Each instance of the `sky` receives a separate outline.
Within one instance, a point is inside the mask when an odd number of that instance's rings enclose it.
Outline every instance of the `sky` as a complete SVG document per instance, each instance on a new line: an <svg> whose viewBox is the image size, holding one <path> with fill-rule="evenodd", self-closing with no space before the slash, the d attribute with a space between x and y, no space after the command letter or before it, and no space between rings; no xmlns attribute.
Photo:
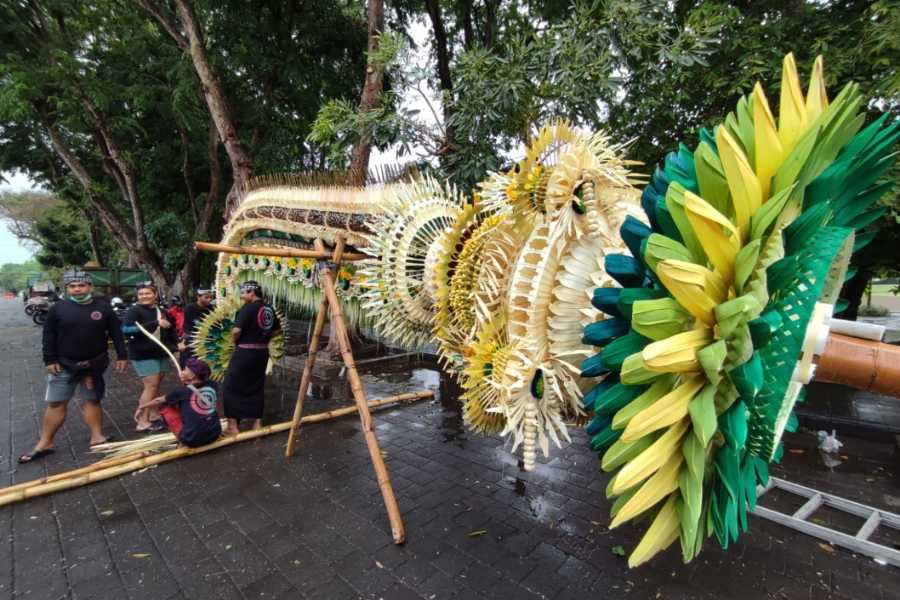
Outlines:
<svg viewBox="0 0 900 600"><path fill-rule="evenodd" d="M0 264L7 263L22 263L33 257L34 249L23 245L9 230L5 221L0 220ZM0 185L0 191L24 191L35 189L34 184L25 176L19 173L9 173L3 172L2 176L7 182Z"/></svg>

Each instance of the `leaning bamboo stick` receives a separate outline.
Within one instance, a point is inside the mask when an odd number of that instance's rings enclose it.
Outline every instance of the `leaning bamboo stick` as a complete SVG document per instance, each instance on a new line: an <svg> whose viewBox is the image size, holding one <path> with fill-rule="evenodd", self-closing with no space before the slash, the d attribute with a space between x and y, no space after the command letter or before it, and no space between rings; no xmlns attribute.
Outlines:
<svg viewBox="0 0 900 600"><path fill-rule="evenodd" d="M299 433L302 412L319 346L321 335L323 331L328 307L328 296L323 293L318 309L312 337L301 377L288 439L285 450L285 457L290 458L294 453ZM344 240L341 236L338 240L331 260L339 265L344 252Z"/></svg>
<svg viewBox="0 0 900 600"><path fill-rule="evenodd" d="M166 353L172 362L176 374L180 373L181 369L178 361L170 350L166 347L164 343L149 332L139 323L135 321L135 324L144 335L158 346Z"/></svg>
<svg viewBox="0 0 900 600"><path fill-rule="evenodd" d="M362 382L356 369L349 339L341 308L341 304L338 300L335 288L335 275L327 265L323 270L323 289L329 301L332 332L336 333L342 357L345 365L352 392L358 406L360 421L378 483L388 515L395 544L402 544L405 540L405 531L397 502L373 426ZM324 250L324 245L318 238L314 243L317 250Z"/></svg>
<svg viewBox="0 0 900 600"><path fill-rule="evenodd" d="M182 447L156 454L139 453L132 456L124 456L101 461L70 471L0 489L0 506L6 505L36 497L97 482L165 462L210 451L221 447L287 430L291 425L290 420L258 429L242 432L234 436L226 436L209 445L195 448ZM421 399L433 396L434 391L427 390L388 397L368 403L368 407L375 408L388 404ZM358 405L349 406L303 417L302 423L310 423L324 421L358 412Z"/></svg>
<svg viewBox="0 0 900 600"><path fill-rule="evenodd" d="M195 246L198 250L224 253L241 254L253 254L261 256L292 257L304 258L327 259L331 257L332 253L326 250L306 250L281 246L277 247L263 246L231 246L223 244L204 242L195 242ZM364 253L347 253L343 255L343 261L357 261L372 258Z"/></svg>

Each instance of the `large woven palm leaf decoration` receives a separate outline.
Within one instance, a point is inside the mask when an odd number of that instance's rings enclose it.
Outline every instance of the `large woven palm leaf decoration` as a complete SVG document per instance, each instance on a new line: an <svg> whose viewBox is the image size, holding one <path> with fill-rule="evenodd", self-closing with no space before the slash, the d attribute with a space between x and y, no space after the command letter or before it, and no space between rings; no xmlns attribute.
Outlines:
<svg viewBox="0 0 900 600"><path fill-rule="evenodd" d="M602 256L622 249L616 230L628 214L639 214L637 198L621 145L612 144L606 135L577 129L562 121L542 127L530 144L525 157L509 173L496 173L480 186L482 220L461 246L450 288L452 322L459 348L448 346L445 354L454 358L463 387L466 419L477 430L498 430L511 438L513 449L522 447L524 469L534 468L538 450L548 455L550 442L568 441L567 423L580 423L586 416L579 399L592 380L580 376L578 365L593 350L580 339L583 327L603 316L590 303L590 290L597 285L614 285L604 272Z"/></svg>
<svg viewBox="0 0 900 600"><path fill-rule="evenodd" d="M650 526L628 561L637 566L679 539L685 562L695 557L711 534L726 548L747 528L747 511L755 506L757 484L767 482L769 461L779 459L781 435L791 424L792 408L812 375L812 358L821 348L852 251L873 239L867 228L883 211L872 206L887 187L876 182L894 160L890 150L900 134L900 126L882 118L864 129L859 88L851 83L830 103L824 88L821 57L815 61L807 94L803 96L792 54L785 57L777 125L760 83L714 131L701 131L699 147L692 151L682 144L654 174L641 199L651 226L628 218L620 232L632 255L607 256L606 271L622 285L622 289L597 288L592 303L612 318L588 325L583 338L603 351L582 363L583 375L607 377L584 397L584 405L596 415L588 427L593 448L602 454L602 469L613 473L606 493L614 499L611 527L639 517L649 517Z"/></svg>

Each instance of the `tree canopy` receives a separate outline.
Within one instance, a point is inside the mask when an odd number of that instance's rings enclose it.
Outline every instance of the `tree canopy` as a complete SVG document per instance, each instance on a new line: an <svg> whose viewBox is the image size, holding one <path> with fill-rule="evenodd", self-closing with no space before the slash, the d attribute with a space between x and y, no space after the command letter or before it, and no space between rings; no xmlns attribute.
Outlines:
<svg viewBox="0 0 900 600"><path fill-rule="evenodd" d="M67 209L74 237L95 231L111 246L128 249L122 260L145 268L165 285L184 286L210 270L189 246L192 239L216 239L234 193L252 173L348 168L361 149L370 145L415 155L421 166L467 190L490 170L507 166L536 127L557 116L608 132L615 142L631 142L627 153L648 171L681 141L693 144L700 128L719 121L758 79L775 95L781 56L793 50L801 69L808 69L817 54L825 55L828 88L834 93L853 79L871 99L870 112L900 112L900 6L887 0L675 0L664 3L648 0L400 0L384 2L383 25L372 26L371 3L354 0L327 2L210 0L31 0L0 3L0 170L22 170L51 191ZM885 218L880 249L900 241L900 218L894 209ZM892 269L893 257L877 255L864 258L873 269Z"/></svg>

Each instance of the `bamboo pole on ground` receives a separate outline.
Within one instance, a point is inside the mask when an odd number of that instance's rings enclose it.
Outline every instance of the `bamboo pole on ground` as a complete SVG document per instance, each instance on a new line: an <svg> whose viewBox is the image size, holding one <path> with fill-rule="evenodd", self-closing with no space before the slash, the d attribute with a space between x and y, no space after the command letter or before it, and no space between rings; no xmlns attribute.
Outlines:
<svg viewBox="0 0 900 600"><path fill-rule="evenodd" d="M289 257L323 259L331 259L331 253L325 249L319 250L307 250L282 246L275 247L269 246L232 246L223 244L204 242L194 242L195 247L199 250L223 253L242 254L253 254L261 256ZM343 261L357 261L372 258L364 253L348 253L343 254Z"/></svg>
<svg viewBox="0 0 900 600"><path fill-rule="evenodd" d="M241 432L234 436L225 436L214 442L205 446L194 448L182 447L156 454L141 453L131 456L124 456L100 461L77 469L0 489L0 507L31 498L86 485L169 461L210 451L218 448L284 431L291 427L291 420L258 429ZM373 401L367 404L366 408L376 408L389 404L406 401L412 401L434 396L433 391L427 390L393 396ZM355 403L354 405L302 417L303 424L324 421L358 412L360 407Z"/></svg>
<svg viewBox="0 0 900 600"><path fill-rule="evenodd" d="M353 357L340 303L336 295L334 274L326 264L322 272L323 288L329 302L331 319L332 335L336 334L354 398L357 404L362 428L385 506L387 510L395 544L402 544L405 540L405 530L396 499L372 423L371 415L369 411L363 386L355 366ZM314 244L317 250L325 250L321 240L317 239Z"/></svg>
<svg viewBox="0 0 900 600"><path fill-rule="evenodd" d="M290 458L294 454L300 426L303 407L310 383L311 377L320 343L320 338L324 328L328 305L328 295L322 294L317 314L312 337L300 381L288 440L285 450L285 457ZM340 264L344 251L344 238L338 238L332 257L333 262Z"/></svg>

